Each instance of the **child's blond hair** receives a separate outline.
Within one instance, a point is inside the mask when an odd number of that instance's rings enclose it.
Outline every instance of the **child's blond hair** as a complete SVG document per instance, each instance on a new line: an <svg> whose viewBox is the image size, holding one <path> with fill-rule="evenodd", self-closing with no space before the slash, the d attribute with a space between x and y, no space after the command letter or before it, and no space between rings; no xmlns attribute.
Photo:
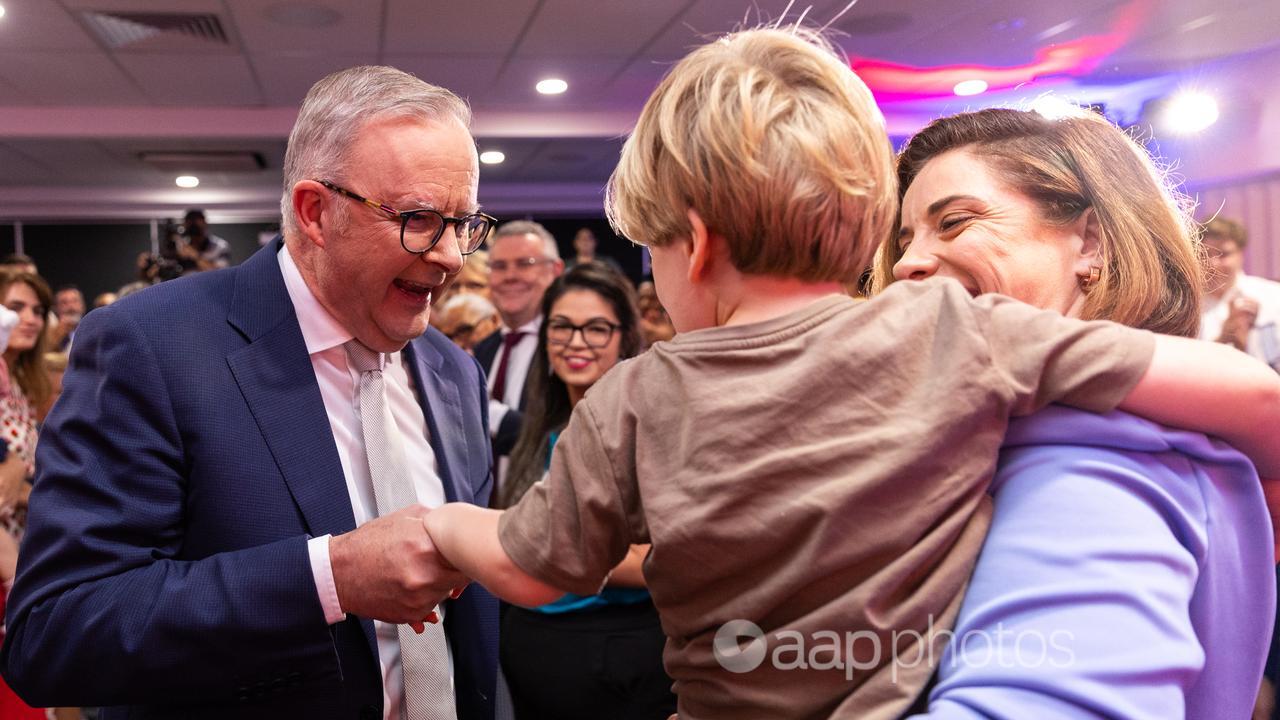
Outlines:
<svg viewBox="0 0 1280 720"><path fill-rule="evenodd" d="M812 282L854 282L868 265L875 246L890 232L895 210L896 188L891 149L880 113L869 90L819 34L807 30L767 28L736 32L697 49L673 67L647 102L607 187L606 210L614 227L635 243L662 246L691 232L686 210L693 208L710 230L726 239L734 266L742 273L795 278Z"/></svg>

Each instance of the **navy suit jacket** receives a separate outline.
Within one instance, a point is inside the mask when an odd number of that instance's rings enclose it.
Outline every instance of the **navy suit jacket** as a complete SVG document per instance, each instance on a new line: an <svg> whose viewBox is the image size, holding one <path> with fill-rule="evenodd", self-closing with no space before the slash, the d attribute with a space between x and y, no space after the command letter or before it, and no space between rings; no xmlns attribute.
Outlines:
<svg viewBox="0 0 1280 720"><path fill-rule="evenodd" d="M352 617L327 626L312 577L307 538L355 529L347 487L317 381L276 259L277 240L241 266L162 284L87 315L79 328L61 396L41 433L29 523L8 608L8 633L0 659L6 680L30 704L112 706L104 717L382 718L382 688L372 621ZM484 375L477 363L433 329L406 348L448 500L487 505L492 483ZM498 610L494 598L474 585L446 607L446 627L453 654L459 716L462 720L493 720Z"/></svg>

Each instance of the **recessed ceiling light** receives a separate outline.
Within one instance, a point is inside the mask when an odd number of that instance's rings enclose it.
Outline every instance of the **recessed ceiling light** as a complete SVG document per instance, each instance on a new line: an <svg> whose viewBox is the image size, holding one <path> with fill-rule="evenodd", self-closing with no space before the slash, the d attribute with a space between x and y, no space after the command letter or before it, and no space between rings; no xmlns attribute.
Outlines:
<svg viewBox="0 0 1280 720"><path fill-rule="evenodd" d="M503 152L495 150L491 150L480 153L479 158L480 162L485 164L494 165L502 163L505 159L505 155Z"/></svg>
<svg viewBox="0 0 1280 720"><path fill-rule="evenodd" d="M1162 123L1169 132L1180 135L1192 134L1205 129L1214 124L1219 119L1219 107L1217 101L1212 97L1201 93L1185 92L1174 97L1169 101L1162 114Z"/></svg>
<svg viewBox="0 0 1280 720"><path fill-rule="evenodd" d="M193 188L198 186L200 181L197 177L188 175L175 177L175 183L178 187L185 188Z"/></svg>
<svg viewBox="0 0 1280 720"><path fill-rule="evenodd" d="M561 94L567 91L568 86L567 82L562 79L556 78L548 78L540 81L535 86L538 93L546 95L556 95Z"/></svg>
<svg viewBox="0 0 1280 720"><path fill-rule="evenodd" d="M6 12L6 11L3 5L0 5L0 18L3 18Z"/></svg>
<svg viewBox="0 0 1280 720"><path fill-rule="evenodd" d="M954 86L953 91L956 96L969 96L981 94L987 90L989 86L986 81L978 79L972 79L959 82Z"/></svg>

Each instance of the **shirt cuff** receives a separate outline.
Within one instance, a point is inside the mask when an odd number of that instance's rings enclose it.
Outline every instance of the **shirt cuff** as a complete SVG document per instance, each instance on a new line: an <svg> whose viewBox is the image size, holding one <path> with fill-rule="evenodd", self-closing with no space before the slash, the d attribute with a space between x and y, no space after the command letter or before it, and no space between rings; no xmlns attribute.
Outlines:
<svg viewBox="0 0 1280 720"><path fill-rule="evenodd" d="M498 433L502 421L510 410L509 407L500 401L491 399L489 402L489 429L491 437L496 437Z"/></svg>
<svg viewBox="0 0 1280 720"><path fill-rule="evenodd" d="M329 550L330 534L314 538L308 540L308 550L312 571L320 602L322 606L327 624L333 625L344 620L346 615L340 605L333 576Z"/></svg>

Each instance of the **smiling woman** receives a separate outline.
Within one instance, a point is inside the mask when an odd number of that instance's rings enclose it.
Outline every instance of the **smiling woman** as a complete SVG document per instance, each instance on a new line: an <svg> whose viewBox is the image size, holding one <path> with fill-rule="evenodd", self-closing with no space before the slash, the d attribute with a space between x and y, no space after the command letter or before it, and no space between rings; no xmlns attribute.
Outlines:
<svg viewBox="0 0 1280 720"><path fill-rule="evenodd" d="M664 637L640 568L649 546L636 545L613 571L601 592L593 596L566 595L552 603L531 610L509 605L503 609L500 639L500 658L518 717L666 717L675 711L675 697L661 661ZM609 266L590 261L567 270L545 293L541 307L545 318L524 395L528 404L520 436L512 454L509 472L500 490L500 506L511 507L546 473L557 438L568 422L570 413L591 386L620 361L638 354L642 346L635 294L629 282Z"/></svg>
<svg viewBox="0 0 1280 720"><path fill-rule="evenodd" d="M967 640L953 645L943 657L927 707L929 720L987 717L1095 717L1097 707L1127 719L1248 717L1262 670L1274 604L1271 533L1257 475L1245 456L1201 434L1177 431L1118 411L1102 416L1054 406L1010 423L991 490L995 513L954 629L957 640L981 636L991 642L982 658L968 651ZM1169 334L1195 336L1202 278L1197 243L1186 214L1144 150L1103 118L1085 112L1051 120L1034 113L1000 108L936 120L910 141L897 161L902 205L898 232L879 250L876 281L881 288L895 280L955 279L973 294L998 293L1069 316L1112 321ZM1048 656L1028 657L1024 650L1038 639L1049 641Z"/></svg>
<svg viewBox="0 0 1280 720"><path fill-rule="evenodd" d="M46 314L52 302L52 295L45 281L38 275L24 272L15 274L0 273L0 300L8 310L17 315L17 321L3 350L7 376L0 383L0 419L6 451L0 465L0 532L7 532L16 541L21 539L25 530L26 509L33 477L37 434L37 409L43 406L51 391L50 380L45 367L45 334Z"/></svg>
<svg viewBox="0 0 1280 720"><path fill-rule="evenodd" d="M1195 337L1199 321L1198 310L1203 271L1185 201L1170 191L1148 153L1103 117L1083 111L1058 119L1012 109L992 109L940 119L913 137L899 158L897 170L902 207L896 242L884 244L876 260L876 286L880 289L896 279L922 279L936 274L955 278L973 293L998 293L1081 319L1105 319L1156 332Z"/></svg>

